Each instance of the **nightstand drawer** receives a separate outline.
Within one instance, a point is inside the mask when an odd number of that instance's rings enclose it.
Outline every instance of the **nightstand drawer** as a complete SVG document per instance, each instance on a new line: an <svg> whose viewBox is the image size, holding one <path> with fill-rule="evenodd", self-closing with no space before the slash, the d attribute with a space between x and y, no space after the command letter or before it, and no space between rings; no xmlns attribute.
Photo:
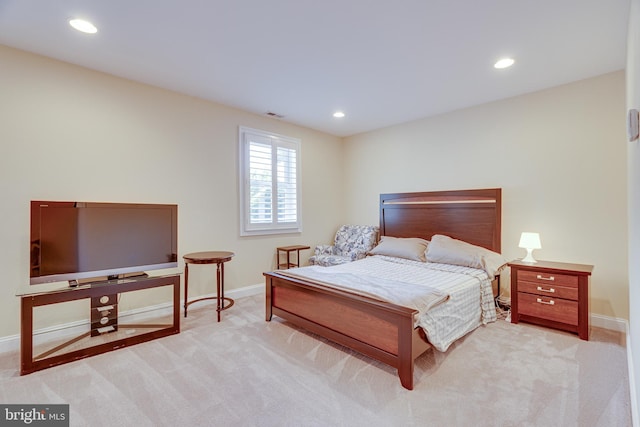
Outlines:
<svg viewBox="0 0 640 427"><path fill-rule="evenodd" d="M522 281L518 281L518 291L529 293L551 298L562 298L578 301L578 287L573 287L559 286L555 284L544 283L544 284Z"/></svg>
<svg viewBox="0 0 640 427"><path fill-rule="evenodd" d="M578 325L578 301L565 300L560 298L540 296L521 292L518 292L518 305L519 314L554 321L571 325Z"/></svg>
<svg viewBox="0 0 640 427"><path fill-rule="evenodd" d="M518 272L518 281L524 280L538 284L549 285L560 285L572 287L578 287L578 277L574 275L559 274L536 271L527 271L523 270Z"/></svg>

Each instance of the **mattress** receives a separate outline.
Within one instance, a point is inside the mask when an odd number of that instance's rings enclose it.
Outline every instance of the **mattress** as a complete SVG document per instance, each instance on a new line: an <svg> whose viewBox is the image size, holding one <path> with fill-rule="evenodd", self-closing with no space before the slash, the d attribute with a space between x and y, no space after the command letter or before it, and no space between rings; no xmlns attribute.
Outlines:
<svg viewBox="0 0 640 427"><path fill-rule="evenodd" d="M418 310L418 314L414 320L415 326L422 328L433 347L440 351L446 351L453 342L480 326L496 320L496 314L490 278L485 271L467 267L445 264L420 262L399 258L377 255L353 262L329 267L310 266L281 271L281 273L320 282L328 286L356 293Z"/></svg>

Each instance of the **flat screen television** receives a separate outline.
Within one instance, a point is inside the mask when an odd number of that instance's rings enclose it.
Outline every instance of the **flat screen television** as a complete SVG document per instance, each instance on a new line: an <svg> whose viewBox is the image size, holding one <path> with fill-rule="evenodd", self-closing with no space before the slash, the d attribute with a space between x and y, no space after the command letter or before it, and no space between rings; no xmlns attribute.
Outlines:
<svg viewBox="0 0 640 427"><path fill-rule="evenodd" d="M31 225L30 240L31 254L30 285L67 280L72 285L83 279L113 279L135 274L142 274L149 270L177 267L177 205L163 204L103 203L87 202L31 201Z"/></svg>

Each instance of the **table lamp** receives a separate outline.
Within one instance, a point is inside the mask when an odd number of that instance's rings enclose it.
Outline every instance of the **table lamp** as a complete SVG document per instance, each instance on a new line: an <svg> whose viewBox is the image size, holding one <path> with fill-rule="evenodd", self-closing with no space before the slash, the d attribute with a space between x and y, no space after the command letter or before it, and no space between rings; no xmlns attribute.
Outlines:
<svg viewBox="0 0 640 427"><path fill-rule="evenodd" d="M522 232L519 244L519 248L524 248L528 251L526 257L522 259L523 262L536 263L536 261L533 257L532 254L533 249L541 249L541 243L539 233L527 232Z"/></svg>

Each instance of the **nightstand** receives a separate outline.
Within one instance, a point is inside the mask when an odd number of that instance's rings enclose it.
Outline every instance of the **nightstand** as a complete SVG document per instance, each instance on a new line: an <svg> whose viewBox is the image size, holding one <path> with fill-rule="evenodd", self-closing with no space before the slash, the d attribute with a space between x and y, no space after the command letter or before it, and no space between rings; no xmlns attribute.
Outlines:
<svg viewBox="0 0 640 427"><path fill-rule="evenodd" d="M310 246L304 245L294 245L290 246L276 247L277 253L277 267L281 269L286 269L294 267L299 267L300 261L300 250L310 249ZM280 263L280 256L281 252L284 252L286 256L286 263ZM290 256L291 252L296 252L296 263L292 262Z"/></svg>
<svg viewBox="0 0 640 427"><path fill-rule="evenodd" d="M528 263L517 260L507 264L511 267L511 323L517 323L521 321L577 333L581 339L588 340L589 334L589 297L590 277L593 269L593 265L588 265L541 261L534 263Z"/></svg>

